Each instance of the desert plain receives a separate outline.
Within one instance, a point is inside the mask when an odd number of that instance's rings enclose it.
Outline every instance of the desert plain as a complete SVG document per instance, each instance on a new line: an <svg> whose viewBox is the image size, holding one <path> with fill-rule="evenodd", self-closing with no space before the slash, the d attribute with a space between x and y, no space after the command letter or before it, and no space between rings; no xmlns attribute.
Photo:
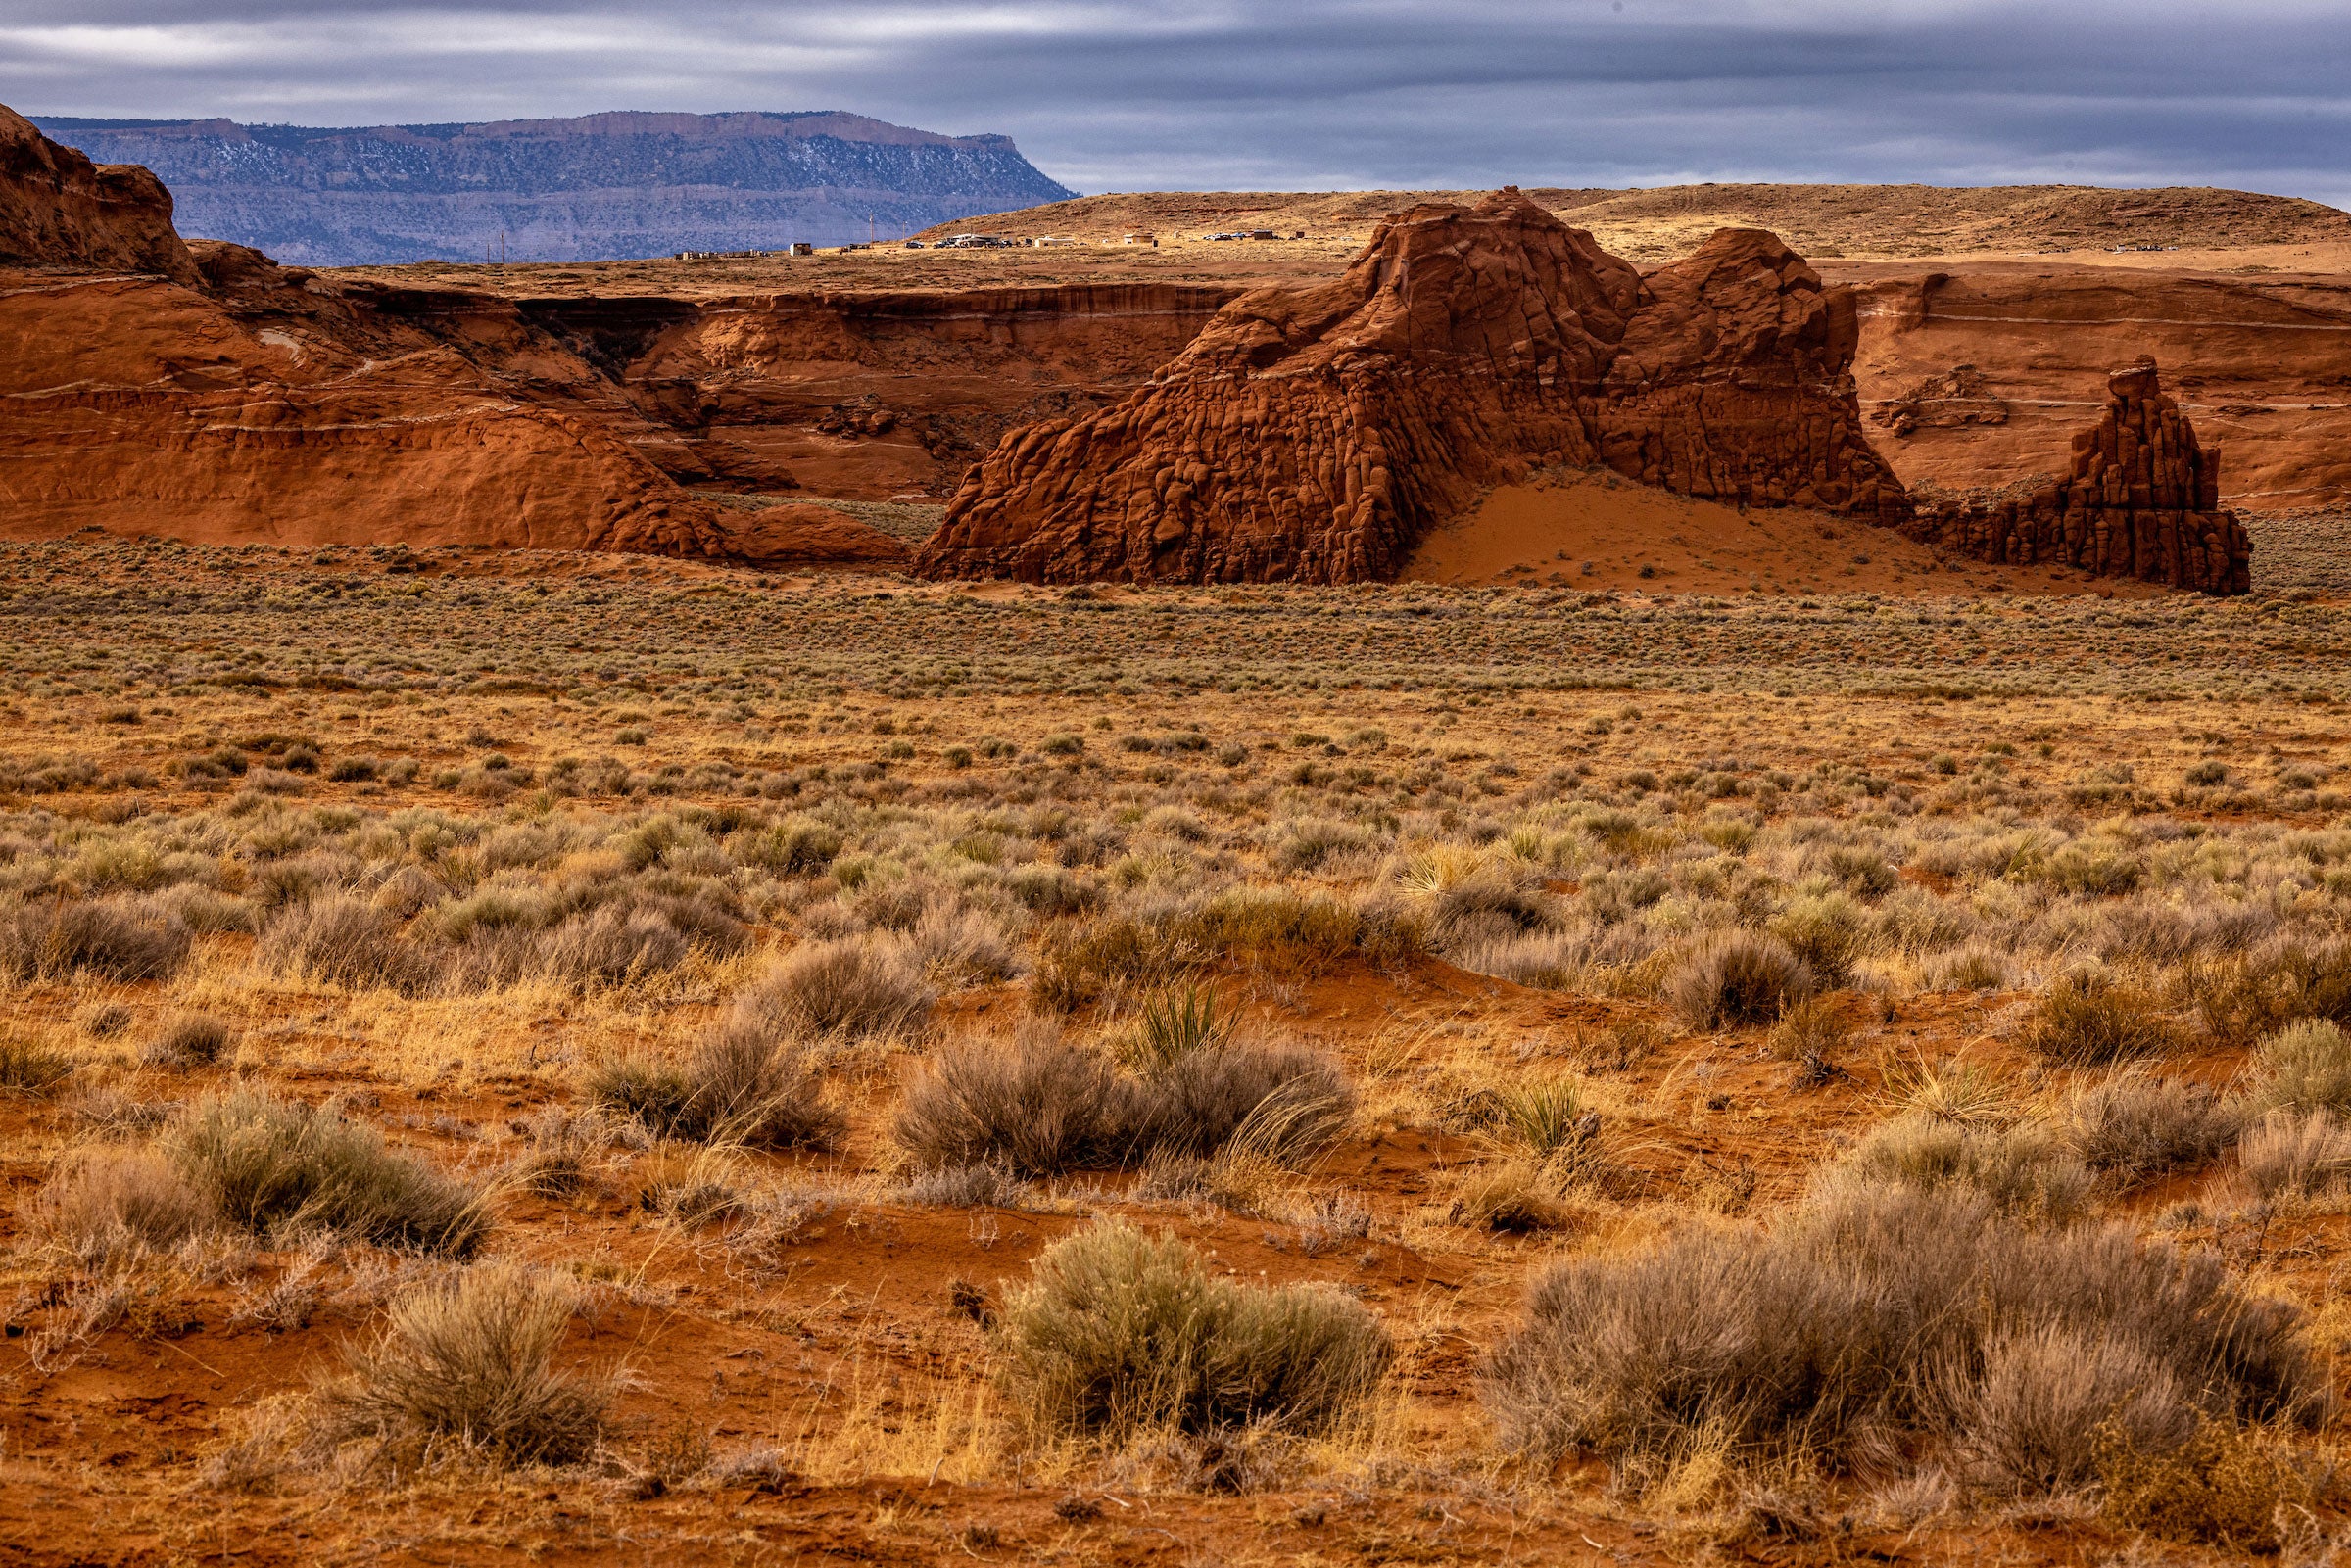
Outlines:
<svg viewBox="0 0 2351 1568"><path fill-rule="evenodd" d="M2208 594L2054 560L1990 560L1847 511L1681 493L1601 463L1529 463L1473 486L1377 581L1043 581L936 573L922 550L998 444L1128 405L1244 289L1328 285L1415 196L1091 200L992 224L1103 244L730 261L303 272L195 247L198 268L47 260L0 289L24 408L0 576L0 1555L11 1561L1030 1563L2329 1563L2351 1532L2343 1413L2351 1160L2351 606L2345 605L2346 217L2241 194L1699 187L1639 197L1527 193L1653 277L1728 228L1777 227L1850 309L1856 427L1911 497L1996 497L2060 479L2115 370L2152 356L2250 544L2249 591ZM1307 240L1199 240L1243 225Z"/></svg>

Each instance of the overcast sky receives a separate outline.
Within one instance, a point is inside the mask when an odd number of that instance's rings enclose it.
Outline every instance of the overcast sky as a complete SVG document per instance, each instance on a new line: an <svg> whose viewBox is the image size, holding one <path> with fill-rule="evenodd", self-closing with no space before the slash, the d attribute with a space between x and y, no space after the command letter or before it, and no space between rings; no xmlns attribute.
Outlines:
<svg viewBox="0 0 2351 1568"><path fill-rule="evenodd" d="M2228 185L2351 204L2351 0L483 0L436 7L385 0L6 0L0 7L0 102L34 115L197 116L335 125L570 115L604 110L843 109L938 131L1009 133L1045 172L1078 190L1641 185L1705 179Z"/></svg>

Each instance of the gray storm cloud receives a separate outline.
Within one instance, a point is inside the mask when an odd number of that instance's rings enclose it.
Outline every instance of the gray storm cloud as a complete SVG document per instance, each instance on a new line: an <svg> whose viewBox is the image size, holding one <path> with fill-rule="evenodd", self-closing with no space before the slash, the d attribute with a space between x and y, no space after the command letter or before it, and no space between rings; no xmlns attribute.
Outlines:
<svg viewBox="0 0 2351 1568"><path fill-rule="evenodd" d="M1006 132L1047 172L1078 189L1647 184L1694 178L2224 184L2351 203L2351 31L2340 0L2242 0L2228 6L2088 0L2063 7L1958 0L1283 0L1279 3L810 0L764 6L702 1L489 0L459 7L277 0L16 0L0 14L0 100L31 114L197 117L339 124L571 115L606 109L845 109L936 130Z"/></svg>

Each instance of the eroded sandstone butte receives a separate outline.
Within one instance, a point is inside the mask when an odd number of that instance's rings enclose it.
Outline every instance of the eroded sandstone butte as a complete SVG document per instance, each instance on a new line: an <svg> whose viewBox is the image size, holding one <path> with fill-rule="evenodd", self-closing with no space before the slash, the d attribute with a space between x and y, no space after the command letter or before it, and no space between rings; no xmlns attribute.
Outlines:
<svg viewBox="0 0 2351 1568"><path fill-rule="evenodd" d="M1684 494L1749 504L1811 506L1891 524L1908 520L1909 499L1861 435L1848 367L1857 336L1853 304L1767 232L1725 229L1687 260L1646 277L1511 188L1471 207L1425 205L1388 219L1341 278L1314 286L1260 289L1234 300L1146 387L1102 413L1012 431L966 480L916 565L931 577L1007 576L1032 581L1360 581L1393 576L1424 530L1462 508L1484 486L1521 476L1534 464L1600 464Z"/></svg>
<svg viewBox="0 0 2351 1568"><path fill-rule="evenodd" d="M2235 515L2220 506L2220 450L2201 447L2190 421L2161 387L2158 366L2145 356L2109 376L2110 402L2099 423L2073 436L2071 475L2004 499L1921 510L1905 532L1976 558L1998 564L2066 564L2102 576L2129 577L2210 593L2242 594L2250 591L2251 541Z"/></svg>

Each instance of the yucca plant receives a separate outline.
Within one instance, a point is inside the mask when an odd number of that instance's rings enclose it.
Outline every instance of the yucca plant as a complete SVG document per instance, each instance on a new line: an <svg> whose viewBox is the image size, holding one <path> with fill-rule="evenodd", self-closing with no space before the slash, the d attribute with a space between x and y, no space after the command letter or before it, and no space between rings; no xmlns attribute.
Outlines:
<svg viewBox="0 0 2351 1568"><path fill-rule="evenodd" d="M1891 1057L1881 1065L1885 1095L1897 1105L1938 1120L1971 1124L2003 1122L2014 1118L2018 1107L2011 1085L1981 1064L1954 1058L1932 1064L1919 1056L1908 1061Z"/></svg>
<svg viewBox="0 0 2351 1568"><path fill-rule="evenodd" d="M1162 1071L1200 1049L1223 1044L1231 1037L1235 1020L1231 1013L1221 1010L1216 994L1205 986L1187 985L1161 989L1146 998L1128 1045L1130 1066L1145 1073Z"/></svg>
<svg viewBox="0 0 2351 1568"><path fill-rule="evenodd" d="M1533 1079L1495 1090L1501 1131L1540 1162L1592 1138L1598 1129L1598 1115L1588 1110L1581 1081L1572 1077L1564 1076L1544 1079Z"/></svg>

